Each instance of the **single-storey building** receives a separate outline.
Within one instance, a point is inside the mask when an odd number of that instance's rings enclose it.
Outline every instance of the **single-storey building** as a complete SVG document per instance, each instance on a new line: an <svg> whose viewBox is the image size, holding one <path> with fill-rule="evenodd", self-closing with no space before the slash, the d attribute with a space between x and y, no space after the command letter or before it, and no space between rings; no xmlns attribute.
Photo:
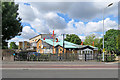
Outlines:
<svg viewBox="0 0 120 80"><path fill-rule="evenodd" d="M63 56L66 55L74 54L80 57L78 58L81 59L83 58L85 54L92 55L94 58L94 54L95 56L98 52L98 48L96 47L91 46L87 45L79 45L66 41L64 41L64 55L63 53L63 40L58 40L58 41L54 39L54 40L53 42L53 38L52 34L42 34L38 35L30 39L28 40L30 40L29 43L29 48L25 49L28 50L36 50L36 52L45 54L51 54L49 53L53 54L57 54L59 56L63 55ZM22 49L23 45L24 44L19 45L21 44L18 45L21 46Z"/></svg>
<svg viewBox="0 0 120 80"><path fill-rule="evenodd" d="M62 54L63 52L63 40L61 40L57 42L56 43L56 39L53 44L53 39L40 39L36 42L37 44L36 52L41 53L46 53L44 54L49 53L59 54L58 55L58 56ZM96 53L97 55L98 48L96 47L91 46L87 45L79 45L66 41L64 41L64 56L66 54L70 54L74 53L74 54L79 56L79 60L80 59L82 58L84 54L90 54L94 56ZM53 47L54 45L54 49L53 51Z"/></svg>

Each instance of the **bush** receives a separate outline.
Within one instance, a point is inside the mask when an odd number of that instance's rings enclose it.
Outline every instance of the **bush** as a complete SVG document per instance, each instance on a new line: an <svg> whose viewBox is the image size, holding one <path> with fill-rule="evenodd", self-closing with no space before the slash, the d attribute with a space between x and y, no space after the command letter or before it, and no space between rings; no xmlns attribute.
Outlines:
<svg viewBox="0 0 120 80"><path fill-rule="evenodd" d="M18 55L20 58L20 60L27 60L27 53L22 53L24 52L18 54Z"/></svg>
<svg viewBox="0 0 120 80"><path fill-rule="evenodd" d="M104 57L104 61L106 62L110 62L115 61L116 55L117 54L105 54ZM103 58L103 54L99 55L98 54L97 59L98 61L102 61Z"/></svg>

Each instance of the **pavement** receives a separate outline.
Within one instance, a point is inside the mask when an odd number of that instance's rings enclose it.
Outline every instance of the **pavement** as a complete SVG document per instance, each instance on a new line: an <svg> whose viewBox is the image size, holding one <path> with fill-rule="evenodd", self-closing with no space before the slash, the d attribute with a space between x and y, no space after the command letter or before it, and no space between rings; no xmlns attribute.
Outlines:
<svg viewBox="0 0 120 80"><path fill-rule="evenodd" d="M23 62L17 61L19 62L2 62L2 64L1 68L4 69L42 69L46 68L47 70L47 68L51 69L52 68L53 69L58 68L56 69L60 68L71 69L71 68L78 69L92 69L90 68L95 69L102 69L100 68L105 69L119 69L117 68L120 67L120 66L117 65L119 64L117 63L112 63L98 62L30 62L24 61L26 62L21 61Z"/></svg>
<svg viewBox="0 0 120 80"><path fill-rule="evenodd" d="M67 62L69 61L63 62L34 62L30 61L32 62L22 61L19 61L15 62L4 62L0 63L3 65L1 66L2 72L2 77L5 78L118 78L118 63L113 63L97 62L76 62L78 61L72 62Z"/></svg>

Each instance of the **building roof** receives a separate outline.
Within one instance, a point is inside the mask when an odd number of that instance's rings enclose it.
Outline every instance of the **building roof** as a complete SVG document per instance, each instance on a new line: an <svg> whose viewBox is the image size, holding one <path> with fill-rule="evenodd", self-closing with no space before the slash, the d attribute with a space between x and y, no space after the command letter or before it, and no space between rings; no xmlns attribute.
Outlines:
<svg viewBox="0 0 120 80"><path fill-rule="evenodd" d="M30 40L41 35L41 34L38 35L29 39Z"/></svg>
<svg viewBox="0 0 120 80"><path fill-rule="evenodd" d="M30 40L37 37L41 35L53 35L51 34L40 34L36 36L29 39ZM54 35L56 35L55 33Z"/></svg>
<svg viewBox="0 0 120 80"><path fill-rule="evenodd" d="M86 47L89 45L79 45L66 41L64 41L64 48L81 48ZM55 46L59 46L63 47L63 40L59 40L57 43L55 39L54 41L54 46L57 47ZM47 39L43 40L44 39L40 39L37 41L41 40L44 42L45 42L53 46L53 39ZM98 50L98 48L97 47L89 46L89 47L93 48L94 50Z"/></svg>

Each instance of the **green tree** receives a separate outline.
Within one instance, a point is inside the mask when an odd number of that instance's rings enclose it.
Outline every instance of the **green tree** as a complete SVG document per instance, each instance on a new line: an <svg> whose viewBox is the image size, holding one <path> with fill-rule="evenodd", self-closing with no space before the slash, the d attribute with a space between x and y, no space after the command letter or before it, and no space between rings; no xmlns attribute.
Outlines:
<svg viewBox="0 0 120 80"><path fill-rule="evenodd" d="M118 48L119 43L119 39L120 39L118 34L120 34L120 30L111 29L109 30L108 30L104 36L104 38L105 50L110 51L114 51L114 53L118 53L119 47Z"/></svg>
<svg viewBox="0 0 120 80"><path fill-rule="evenodd" d="M5 47L6 49L8 45L7 44L7 40L9 40L14 37L20 35L20 33L22 30L21 21L20 23L21 20L22 19L17 16L19 15L17 11L18 11L18 4L16 4L13 2L2 2L2 46L3 50Z"/></svg>
<svg viewBox="0 0 120 80"><path fill-rule="evenodd" d="M119 33L116 39L117 41L116 46L116 50L118 51L116 51L119 56L120 54L120 35Z"/></svg>
<svg viewBox="0 0 120 80"><path fill-rule="evenodd" d="M87 45L91 45L92 47L93 44L93 40L94 42L94 46L96 47L100 46L99 42L100 44L100 39L98 38L93 34L90 35L86 36L85 39L84 44Z"/></svg>
<svg viewBox="0 0 120 80"><path fill-rule="evenodd" d="M77 35L73 34L67 34L65 39L63 40L73 43L80 45L81 44L81 40Z"/></svg>
<svg viewBox="0 0 120 80"><path fill-rule="evenodd" d="M11 42L10 45L10 49L18 49L18 47L15 42Z"/></svg>

